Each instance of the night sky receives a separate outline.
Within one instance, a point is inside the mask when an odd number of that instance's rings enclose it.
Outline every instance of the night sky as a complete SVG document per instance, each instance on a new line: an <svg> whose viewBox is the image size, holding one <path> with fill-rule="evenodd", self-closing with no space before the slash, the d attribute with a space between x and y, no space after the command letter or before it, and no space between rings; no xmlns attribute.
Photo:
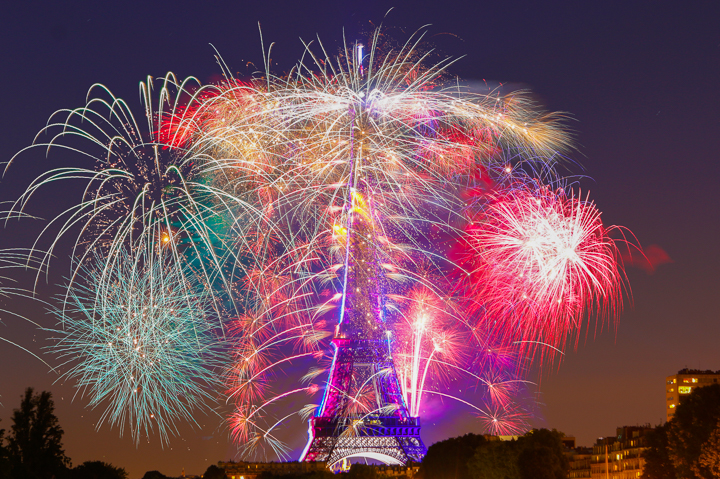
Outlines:
<svg viewBox="0 0 720 479"><path fill-rule="evenodd" d="M428 23L429 40L445 55L464 56L450 71L467 79L529 87L549 110L567 112L578 142L569 173L586 175L581 184L603 212L604 223L628 226L643 246L658 245L673 260L650 274L641 269L627 269L633 295L616 325L593 328L581 336L576 352L571 346L560 364L544 370L540 385L544 406L536 426L555 428L578 438L578 445L591 445L597 437L613 435L617 426L662 422L665 417L664 378L684 367L720 370L720 186L720 4L716 1L533 2L379 1L349 2L340 0L323 2L111 2L17 2L5 6L0 31L1 70L0 162L29 144L54 110L83 106L88 87L100 82L138 109L138 82L173 71L180 77L193 75L206 82L217 78L221 70L215 62L213 45L234 71L247 72L247 62L263 65L257 23L261 23L266 44L274 42L273 68L279 73L290 69L303 50L299 37L310 41L317 34L331 50L346 36L354 40L380 22L390 6L396 7L384 20L391 34L400 40ZM84 409L85 399L72 401L72 384L53 384L57 377L42 363L16 347L0 342L0 428L10 428L9 418L25 386L53 391L67 452L75 464L100 459L126 468L133 479L154 468L168 475L203 472L209 464L231 458L234 450L217 418L198 419L202 428L181 427L182 435L163 450L157 438L136 448L129 434L120 439L118 430L93 429L101 413ZM21 156L0 184L0 199L14 199L34 176L49 168L78 162L72 157L35 151ZM426 444L467 432L480 432L469 411L458 410L424 424L423 435ZM0 336L41 354L49 342L26 321L3 315ZM49 215L77 199L77 191L57 189L40 197L34 212ZM2 246L29 246L40 222L20 226L13 222L0 234ZM2 307L19 311L45 327L53 324L41 305L5 299ZM58 257L48 282L58 282L67 271L67 258ZM297 447L305 442L305 425L298 424ZM57 290L40 284L40 298Z"/></svg>

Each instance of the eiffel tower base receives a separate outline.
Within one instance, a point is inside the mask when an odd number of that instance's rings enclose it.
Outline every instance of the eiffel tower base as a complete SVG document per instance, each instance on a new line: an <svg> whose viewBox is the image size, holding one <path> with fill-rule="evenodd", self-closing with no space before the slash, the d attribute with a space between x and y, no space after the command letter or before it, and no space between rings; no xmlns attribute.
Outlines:
<svg viewBox="0 0 720 479"><path fill-rule="evenodd" d="M379 461L389 465L405 465L412 462L421 462L427 450L420 437L419 418L376 417L371 420L336 419L317 417L310 420L310 439L300 461L323 461L331 468L344 459L355 457L363 457Z"/></svg>

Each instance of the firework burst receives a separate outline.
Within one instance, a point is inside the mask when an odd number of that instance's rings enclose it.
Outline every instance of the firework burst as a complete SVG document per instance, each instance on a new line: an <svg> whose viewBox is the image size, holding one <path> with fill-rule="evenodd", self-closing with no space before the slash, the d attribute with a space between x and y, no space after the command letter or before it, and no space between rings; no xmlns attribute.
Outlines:
<svg viewBox="0 0 720 479"><path fill-rule="evenodd" d="M538 114L528 98L519 93L504 97L498 93L481 95L445 81L443 75L449 61L425 67L425 56L418 52L420 37L387 52L380 48L381 34L377 31L367 55L348 45L335 57L307 49L308 63L300 63L285 77L270 74L248 83L229 81L205 90L204 101L175 120L178 138L187 139L188 155L216 187L256 207L249 220L277 235L286 246L301 240L322 251L326 246L325 238L336 227L347 229L348 211L359 204L352 196L360 194L383 224L388 240L401 241L396 237L419 232L428 225L440 222L427 213L428 208L441 211L446 217L458 214L457 185L495 161L498 150L527 151L541 161L549 157L546 153L564 147L567 139L554 116Z"/></svg>
<svg viewBox="0 0 720 479"><path fill-rule="evenodd" d="M164 132L170 128L177 110L195 102L190 92L195 87L192 78L181 83L171 74L157 82L150 79L140 85L144 108L141 120L136 119L128 105L101 85L95 85L89 90L87 103L83 108L56 111L30 148L66 149L95 162L94 168L67 167L51 170L37 177L13 206L12 214L24 214L37 192L55 182L83 182L84 186L79 202L49 221L33 246L38 248L44 238L50 239L40 266L47 267L61 237L74 234L73 267L70 284L85 265L100 257L106 258L108 270L112 261L127 257L126 251L144 251L146 244L160 242L180 269L190 267L203 284L218 283L220 290L228 290L232 284L223 273L235 266L234 245L242 246L235 238L230 245L226 232L233 219L226 194L215 191L196 175L194 165ZM153 89L156 83L160 85L157 103ZM102 278L98 284L100 292L106 289ZM13 157L7 168L17 162Z"/></svg>
<svg viewBox="0 0 720 479"><path fill-rule="evenodd" d="M612 313L619 310L622 281L613 243L593 204L558 190L505 181L516 164L551 171L558 151L568 148L569 137L558 116L541 112L525 92L479 94L446 76L450 59L432 65L422 47L422 33L397 46L376 30L368 50L347 44L330 56L323 45L308 46L303 60L283 77L266 72L246 82L236 81L225 68L225 82L201 87L192 78L179 83L171 73L159 81L159 100L154 102L153 81L141 83L144 121L138 123L126 104L102 87L102 95L92 89L86 107L58 112L43 131L51 138L34 146L68 148L95 161L95 168L56 169L39 176L16 203L14 211L25 211L37 191L58 180L84 180L80 202L50 221L38 240L56 233L40 266L46 266L61 237L74 232L73 270L59 314L62 324L55 349L67 361L65 377L75 380L94 408L104 404L103 421L129 427L136 440L156 427L165 441L176 419L191 420L191 410L204 407L216 385L212 373L222 360L218 349L229 332L233 359L223 366L224 390L236 409L229 419L232 436L251 454L266 449L281 456L285 446L275 431L292 415L283 409L289 396L312 395L330 386L330 338L360 314L376 335L384 332L410 416L419 416L426 394L456 399L480 411L490 432L509 433L525 427L525 417L514 404L535 343L561 349L589 312ZM345 392L349 414L361 419L378 412L368 380ZM448 287L446 245L459 239L461 280ZM470 401L443 392L451 382L470 383L481 399ZM319 405L309 403L300 413L311 414ZM463 231L467 211L472 211L472 224ZM366 320L377 305L377 323Z"/></svg>
<svg viewBox="0 0 720 479"><path fill-rule="evenodd" d="M98 258L95 266L82 268L82 277L72 284L65 310L56 311L61 326L54 332L57 336L53 349L63 361L63 378L73 380L82 395L89 395L89 406L105 408L98 426L106 421L123 429L128 428L136 442L157 430L163 442L167 442L168 435L176 432L174 422L179 419L195 423L194 410L210 411L208 404L214 401L213 391L218 387L218 370L223 365L222 342L214 330L217 321L212 310L210 298L188 272L178 270L166 252L151 250L142 255L124 250L118 253L119 257L105 272L106 263ZM104 288L102 296L95 294L100 286Z"/></svg>
<svg viewBox="0 0 720 479"><path fill-rule="evenodd" d="M579 331L587 317L595 313L602 318L615 316L620 310L624 278L618 264L619 256L615 241L608 236L616 227L604 227L600 213L592 202L566 193L563 189L523 186L489 194L481 212L474 217L463 240L463 268L466 272L464 284L469 294L484 310L484 314L490 321L503 323L499 330L507 342L528 343L527 349L545 351L552 358L553 352L563 347L569 337Z"/></svg>

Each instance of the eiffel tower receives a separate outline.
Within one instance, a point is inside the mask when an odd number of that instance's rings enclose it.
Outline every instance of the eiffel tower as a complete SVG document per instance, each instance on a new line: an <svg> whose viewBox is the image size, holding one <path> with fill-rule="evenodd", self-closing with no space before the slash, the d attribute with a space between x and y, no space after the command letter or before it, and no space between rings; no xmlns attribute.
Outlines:
<svg viewBox="0 0 720 479"><path fill-rule="evenodd" d="M344 281L339 323L333 340L334 356L322 402L310 422L308 442L300 461L324 461L331 468L344 458L365 457L392 465L404 465L410 462L420 462L427 451L420 437L420 421L418 417L411 417L402 394L393 361L390 344L390 332L385 325L385 300L383 274L377 256L377 241L371 206L357 190L352 190L351 209L347 217L347 229L343 232L346 243L346 259L343 273Z"/></svg>

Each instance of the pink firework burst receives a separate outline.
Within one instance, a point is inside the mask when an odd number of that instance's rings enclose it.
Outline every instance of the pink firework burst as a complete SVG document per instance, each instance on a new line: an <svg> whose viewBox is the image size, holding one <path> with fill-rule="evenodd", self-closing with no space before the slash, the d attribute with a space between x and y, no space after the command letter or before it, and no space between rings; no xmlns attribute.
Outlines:
<svg viewBox="0 0 720 479"><path fill-rule="evenodd" d="M463 286L474 302L484 308L486 321L494 324L506 343L518 343L532 355L537 351L551 359L580 328L586 316L596 314L602 318L616 316L622 305L622 291L625 279L615 241L608 235L618 227L605 228L601 220L601 214L592 202L568 194L562 189L555 190L545 187L533 189L529 185L490 194L482 211L469 225L460 246L460 264L464 271L465 280Z"/></svg>
<svg viewBox="0 0 720 479"><path fill-rule="evenodd" d="M498 436L505 436L520 435L526 433L530 428L528 421L531 419L532 415L522 408L517 406L508 405L504 407L498 406L491 406L484 410L480 410L478 417L479 421L483 424L485 431L490 434Z"/></svg>

